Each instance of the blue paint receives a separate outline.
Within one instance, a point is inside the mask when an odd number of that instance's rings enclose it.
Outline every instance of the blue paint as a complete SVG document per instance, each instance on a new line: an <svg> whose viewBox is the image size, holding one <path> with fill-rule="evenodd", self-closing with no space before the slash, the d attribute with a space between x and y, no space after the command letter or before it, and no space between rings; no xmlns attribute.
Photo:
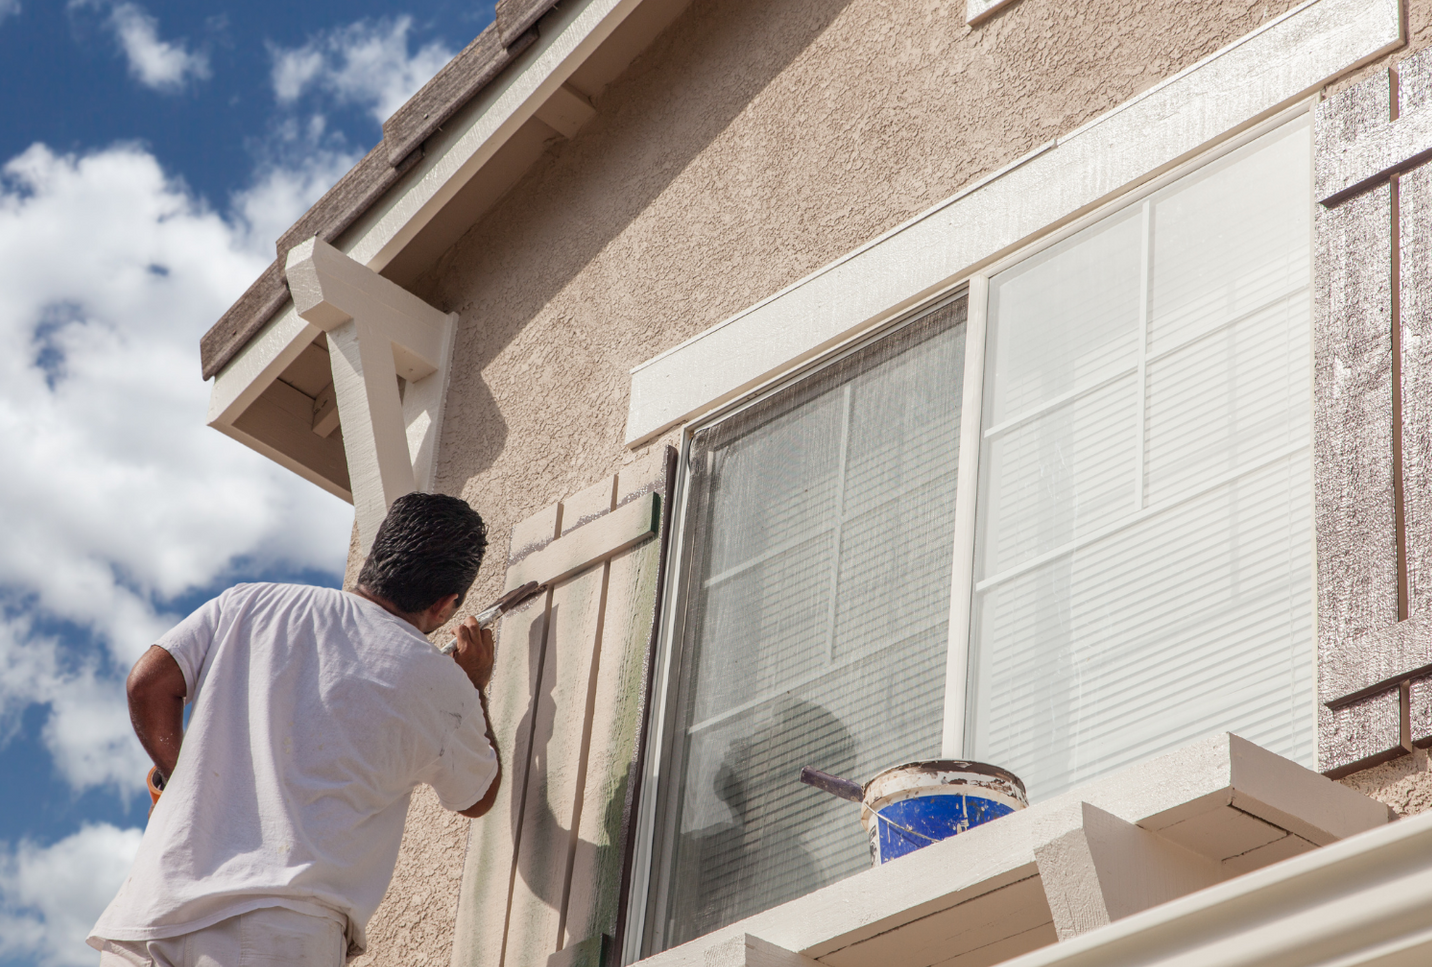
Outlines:
<svg viewBox="0 0 1432 967"><path fill-rule="evenodd" d="M982 796L960 793L941 793L908 798L883 806L878 812L878 837L873 845L877 849L876 861L882 863L1013 812L1012 806Z"/></svg>

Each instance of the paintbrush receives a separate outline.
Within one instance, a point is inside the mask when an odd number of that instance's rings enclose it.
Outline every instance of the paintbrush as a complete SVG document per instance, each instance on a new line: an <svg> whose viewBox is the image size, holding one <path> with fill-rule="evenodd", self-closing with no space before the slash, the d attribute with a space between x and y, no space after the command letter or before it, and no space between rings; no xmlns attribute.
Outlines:
<svg viewBox="0 0 1432 967"><path fill-rule="evenodd" d="M531 581L508 592L487 608L475 615L479 630L490 627L508 611L545 589L545 586L535 581ZM455 651L458 639L455 637L439 650L444 654L450 655Z"/></svg>

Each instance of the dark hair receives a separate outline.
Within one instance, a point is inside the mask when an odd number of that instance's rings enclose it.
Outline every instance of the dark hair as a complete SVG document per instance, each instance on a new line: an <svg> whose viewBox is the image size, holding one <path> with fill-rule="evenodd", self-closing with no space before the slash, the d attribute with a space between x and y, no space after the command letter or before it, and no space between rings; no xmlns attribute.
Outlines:
<svg viewBox="0 0 1432 967"><path fill-rule="evenodd" d="M486 527L480 515L462 499L445 495L412 492L395 500L379 529L358 579L360 586L387 599L400 610L410 613L423 611L442 598L455 592L462 601L476 576L487 546Z"/></svg>

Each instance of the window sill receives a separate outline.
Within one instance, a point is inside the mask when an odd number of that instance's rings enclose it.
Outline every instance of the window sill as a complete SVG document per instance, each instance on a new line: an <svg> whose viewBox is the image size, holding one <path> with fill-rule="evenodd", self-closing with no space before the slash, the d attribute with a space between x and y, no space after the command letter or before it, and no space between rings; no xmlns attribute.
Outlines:
<svg viewBox="0 0 1432 967"><path fill-rule="evenodd" d="M1387 807L1226 732L1115 774L735 924L640 962L647 967L718 967L827 964L831 967L973 967L997 963L1083 934L1219 883L1206 897L1229 891L1236 877L1388 823Z"/></svg>

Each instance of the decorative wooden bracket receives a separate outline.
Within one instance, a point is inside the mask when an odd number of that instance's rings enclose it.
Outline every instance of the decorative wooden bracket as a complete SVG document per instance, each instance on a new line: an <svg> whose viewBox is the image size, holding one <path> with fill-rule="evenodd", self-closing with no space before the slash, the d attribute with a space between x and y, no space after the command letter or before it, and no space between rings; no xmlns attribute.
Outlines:
<svg viewBox="0 0 1432 967"><path fill-rule="evenodd" d="M338 417L342 428L362 554L366 553L392 501L408 492L431 488L456 315L445 314L320 239L312 238L289 251L286 272L296 311L306 321L324 330L328 337ZM319 418L314 428L322 433Z"/></svg>

